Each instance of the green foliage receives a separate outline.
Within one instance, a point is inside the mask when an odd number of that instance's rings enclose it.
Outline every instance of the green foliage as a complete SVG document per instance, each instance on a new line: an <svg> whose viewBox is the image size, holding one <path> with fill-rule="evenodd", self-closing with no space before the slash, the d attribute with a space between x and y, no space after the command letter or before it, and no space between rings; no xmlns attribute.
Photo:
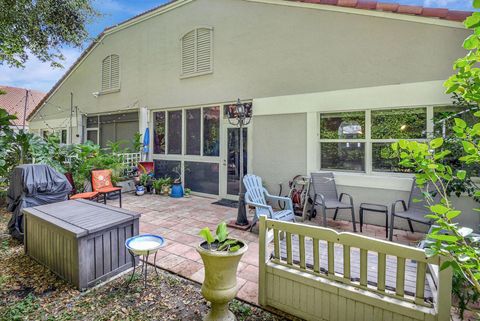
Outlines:
<svg viewBox="0 0 480 321"><path fill-rule="evenodd" d="M142 137L144 135L140 134L142 133L136 132L131 142L133 147L133 152L140 152L143 146Z"/></svg>
<svg viewBox="0 0 480 321"><path fill-rule="evenodd" d="M23 67L30 54L36 56L42 62L50 61L53 66L61 66L59 62L65 59L59 50L65 45L77 47L81 46L88 36L86 26L97 14L94 10L90 0L68 0L64 1L46 0L18 0L14 1L0 1L0 64L6 63L14 67Z"/></svg>
<svg viewBox="0 0 480 321"><path fill-rule="evenodd" d="M166 186L170 187L172 184L172 178L167 176L162 177L164 178L159 178L153 181L153 188L154 186L155 190L159 191L163 188L162 187Z"/></svg>
<svg viewBox="0 0 480 321"><path fill-rule="evenodd" d="M392 149L400 153L401 160L400 165L413 169L416 173L416 182L423 191L424 196L431 212L426 217L433 220L435 226L426 237L426 252L427 256L442 255L449 259L442 268L450 266L458 273L462 274L469 283L473 285L476 291L480 294L480 238L472 236L473 229L460 226L452 220L460 215L461 211L455 209L448 196L447 187L452 181L465 179L466 173L462 170L454 171L451 166L445 163L445 157L450 154L449 150L441 149L443 142L443 138L436 138L427 143L420 143L413 141L401 140L392 144ZM441 202L437 204L428 192L429 186L434 188L441 198ZM468 145L465 149L468 158L472 156L471 143L478 152L480 146L468 141ZM461 122L457 121L458 127L465 131L472 132ZM480 156L477 155L477 162L480 162Z"/></svg>
<svg viewBox="0 0 480 321"><path fill-rule="evenodd" d="M25 316L40 308L37 300L33 294L29 294L22 300L7 308L0 316L0 320L8 320L17 321L24 320Z"/></svg>
<svg viewBox="0 0 480 321"><path fill-rule="evenodd" d="M413 109L409 109L406 113L404 109L390 110L382 110L372 111L371 115L372 119L371 136L374 139L401 139L420 138L425 137L426 112L425 108L417 108Z"/></svg>
<svg viewBox="0 0 480 321"><path fill-rule="evenodd" d="M207 243L210 250L215 251L222 251L235 252L239 250L243 246L241 242L235 239L228 238L229 232L228 234L227 226L225 222L221 222L216 229L216 235L214 236L208 227L203 228L199 233L199 234Z"/></svg>

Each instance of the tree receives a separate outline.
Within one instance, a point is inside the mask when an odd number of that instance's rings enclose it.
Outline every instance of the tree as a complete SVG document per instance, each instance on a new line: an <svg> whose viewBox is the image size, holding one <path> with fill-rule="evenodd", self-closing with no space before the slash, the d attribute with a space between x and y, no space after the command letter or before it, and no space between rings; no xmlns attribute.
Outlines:
<svg viewBox="0 0 480 321"><path fill-rule="evenodd" d="M466 280L479 295L480 291L480 237L473 234L471 228L460 226L453 220L463 213L455 209L448 192L449 186L457 181L463 181L468 176L465 169L455 169L446 162L446 157L450 155L451 151L444 147L444 139L439 137L431 140L428 144L402 140L391 145L394 151L398 151L401 159L400 165L415 170L417 184L423 191L431 212L427 217L435 221L435 225L427 236L427 247L426 252L427 256L441 255L450 259L440 268L445 269L450 266ZM467 28L472 29L473 33L464 41L463 46L468 52L466 56L456 60L453 66L457 73L453 75L445 82L446 92L460 96L468 103L478 107L480 103L480 70L477 66L480 61L480 12L475 12L463 22ZM475 124L469 126L462 118L454 118L452 129L456 137L456 143L462 151L462 155L458 160L467 165L480 164L480 111L474 112ZM441 202L436 204L428 193L427 186L433 186L435 190L441 197ZM473 0L474 8L480 8L480 0ZM480 198L480 191L476 190L474 195Z"/></svg>
<svg viewBox="0 0 480 321"><path fill-rule="evenodd" d="M61 66L60 61L65 59L59 50L65 45L78 47L85 41L88 36L86 24L97 15L91 4L91 0L0 0L0 64L7 64L13 67L23 67L28 58L30 53L43 62L51 62L52 66Z"/></svg>

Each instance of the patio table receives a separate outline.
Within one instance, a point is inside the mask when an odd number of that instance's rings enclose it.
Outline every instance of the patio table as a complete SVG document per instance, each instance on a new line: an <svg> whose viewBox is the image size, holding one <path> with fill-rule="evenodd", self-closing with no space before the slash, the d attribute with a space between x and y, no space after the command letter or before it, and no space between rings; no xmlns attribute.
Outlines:
<svg viewBox="0 0 480 321"><path fill-rule="evenodd" d="M379 204L367 203L361 203L359 208L360 224L360 232L363 232L363 227L364 215L365 211L367 211L379 213L384 213L385 215L385 219L386 223L385 226L386 234L386 238L388 238L388 207L384 205Z"/></svg>
<svg viewBox="0 0 480 321"><path fill-rule="evenodd" d="M81 290L88 288L117 274L131 267L133 262L138 262L128 252L124 246L125 240L139 234L139 220L140 214L120 208L84 200L71 200L24 209L25 219L25 253L54 272L65 280Z"/></svg>

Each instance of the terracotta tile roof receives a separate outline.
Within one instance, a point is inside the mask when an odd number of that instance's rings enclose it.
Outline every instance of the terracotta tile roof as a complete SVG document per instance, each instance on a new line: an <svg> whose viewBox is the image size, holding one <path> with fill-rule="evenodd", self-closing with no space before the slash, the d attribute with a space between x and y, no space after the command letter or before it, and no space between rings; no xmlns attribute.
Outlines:
<svg viewBox="0 0 480 321"><path fill-rule="evenodd" d="M290 1L319 4L353 8L369 10L382 11L419 16L442 19L461 22L473 12L465 11L451 10L444 8L428 8L420 6L405 5L392 3L386 3L368 0L287 0Z"/></svg>
<svg viewBox="0 0 480 321"><path fill-rule="evenodd" d="M4 95L0 95L0 108L6 109L9 114L16 115L17 119L12 122L20 127L23 123L25 108L25 100L27 89L15 87L8 86L4 86L0 85L0 90L7 93ZM26 114L27 118L37 105L46 95L45 93L34 90L28 90L29 93L28 98Z"/></svg>
<svg viewBox="0 0 480 321"><path fill-rule="evenodd" d="M369 10L381 11L421 16L461 22L473 12L452 10L441 8L429 8L417 6L410 6L393 3L387 3L368 0L284 0L289 1L311 3ZM77 65L90 51L108 30L112 29L155 11L161 8L169 5L180 0L172 0L161 5L155 7L115 25L105 28L89 45L82 53L75 62L64 74L38 104L30 114L29 117L33 117L35 113L55 90Z"/></svg>

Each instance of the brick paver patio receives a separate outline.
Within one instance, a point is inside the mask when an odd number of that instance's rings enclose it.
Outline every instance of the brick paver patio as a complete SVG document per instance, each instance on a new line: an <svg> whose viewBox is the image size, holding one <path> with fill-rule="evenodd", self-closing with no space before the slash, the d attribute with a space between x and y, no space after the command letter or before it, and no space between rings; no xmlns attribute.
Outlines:
<svg viewBox="0 0 480 321"><path fill-rule="evenodd" d="M216 200L208 198L194 196L178 199L156 195L146 195L139 197L129 193L124 195L124 208L142 213L140 221L140 233L151 233L159 235L165 238L167 242L164 248L158 252L156 263L159 267L200 283L203 282L204 274L203 264L200 257L195 248L202 239L197 235L201 228L208 226L211 230L215 230L217 224L222 221L228 221L236 217L236 209L212 204ZM259 248L258 239L258 234L238 230L230 229L230 236L245 240L249 248L242 258L238 270L238 283L239 289L238 298L257 305L258 271L258 252ZM394 242L412 244L421 239L423 235L419 233L412 233L400 230L394 230ZM364 225L362 234L381 239L385 239L385 227L370 225ZM330 220L327 226L342 231L352 231L351 222ZM314 220L307 222L308 224L319 225L318 215Z"/></svg>

